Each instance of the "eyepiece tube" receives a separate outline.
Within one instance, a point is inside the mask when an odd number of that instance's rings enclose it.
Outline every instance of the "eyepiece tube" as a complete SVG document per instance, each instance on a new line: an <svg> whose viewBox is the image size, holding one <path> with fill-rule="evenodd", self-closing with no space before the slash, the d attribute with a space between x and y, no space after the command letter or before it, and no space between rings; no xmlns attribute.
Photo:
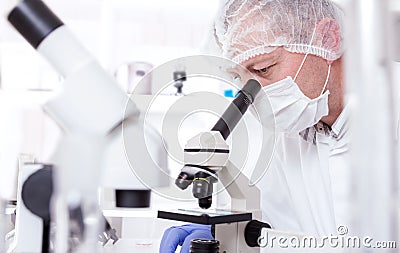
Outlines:
<svg viewBox="0 0 400 253"><path fill-rule="evenodd" d="M17 6L13 8L8 16L8 20L23 37L47 60L62 77L66 78L71 74L79 71L79 69L91 64L96 65L99 70L104 72L89 51L84 48L81 44L56 15L40 0L22 0ZM98 79L105 78L102 76L97 76Z"/></svg>
<svg viewBox="0 0 400 253"><path fill-rule="evenodd" d="M40 43L52 32L56 29L64 24L42 1L38 0L24 0L19 3L11 12L8 17L9 22L13 25L16 29L36 50Z"/></svg>
<svg viewBox="0 0 400 253"><path fill-rule="evenodd" d="M256 96L261 89L261 86L259 82L253 79L250 79L243 88L243 89L239 91L238 95L232 102L228 107L221 117L217 122L212 129L212 131L219 131L225 140L226 140L235 127L249 107L253 102Z"/></svg>

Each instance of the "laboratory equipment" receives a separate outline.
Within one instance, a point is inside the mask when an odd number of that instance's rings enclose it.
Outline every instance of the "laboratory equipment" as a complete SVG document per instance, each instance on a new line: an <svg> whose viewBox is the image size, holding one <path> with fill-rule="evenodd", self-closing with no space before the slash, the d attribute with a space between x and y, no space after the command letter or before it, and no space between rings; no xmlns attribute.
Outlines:
<svg viewBox="0 0 400 253"><path fill-rule="evenodd" d="M15 228L16 229L14 242L15 252L49 252L50 221L49 204L52 187L52 182L47 179L51 172L51 166L43 164L26 164L20 172L18 178L17 202ZM37 184L38 182L41 186L36 188L36 192L32 192ZM39 191L39 195L35 193Z"/></svg>
<svg viewBox="0 0 400 253"><path fill-rule="evenodd" d="M150 95L152 90L151 81L152 81L151 76L144 77L151 72L154 66L150 63L146 62L130 62L121 65L114 74L117 80L122 86L125 91L129 94L135 93L136 94L145 94Z"/></svg>
<svg viewBox="0 0 400 253"><path fill-rule="evenodd" d="M196 239L191 241L190 253L218 253L219 251L219 242L215 240L208 240L200 239Z"/></svg>
<svg viewBox="0 0 400 253"><path fill-rule="evenodd" d="M206 209L210 207L212 203L213 184L218 180L217 174L222 166L226 164L226 156L229 152L229 148L225 141L231 132L252 103L262 86L255 80L250 80L239 93L221 117L214 126L209 133L202 133L189 140L185 148L185 165L175 182L176 185L184 191L193 182L193 196L199 200L199 206ZM197 152L201 154L199 157L196 157ZM198 146L199 144L204 146Z"/></svg>
<svg viewBox="0 0 400 253"><path fill-rule="evenodd" d="M261 219L260 202L260 191L257 187L249 185L249 180L229 159L229 147L225 140L233 130L262 87L256 80L249 80L220 118L210 132L203 132L188 141L184 151L185 165L175 182L178 187L185 191L193 183L192 193L194 197L198 199L199 209L190 210L158 211L159 218L211 225L215 226L215 237L220 243L220 251L229 253L238 252L259 252L258 242L262 229L271 227L267 224L255 220ZM206 210L212 205L213 186L219 179L231 197L231 210Z"/></svg>
<svg viewBox="0 0 400 253"><path fill-rule="evenodd" d="M64 86L61 92L44 106L45 111L52 117L63 130L63 134L50 162L54 167L54 194L51 214L57 225L55 252L65 252L69 250L80 252L96 252L98 248L97 238L102 222L100 211L98 207L97 191L102 182L102 172L107 168L111 170L116 168L129 170L119 176L124 178L123 185L113 182L112 186L119 191L122 203L128 199L135 201L133 206L148 206L150 187L166 185L166 181L159 179L163 173L160 169L166 159L162 148L152 149L160 159L156 161L152 160L146 148L142 118L135 105L118 86L113 78L107 74L90 54L69 31L60 19L40 0L23 0L9 13L8 20L16 29L64 78ZM161 136L154 131L146 129L146 137L152 145L162 147ZM68 238L71 233L82 233L82 242L74 249L68 249ZM80 212L84 226L73 226L76 216ZM142 185L141 176L152 178L152 184ZM124 152L124 142L133 145L141 145L140 148L127 147L127 158ZM141 163L137 164L126 159L139 156ZM117 154L117 157L107 158L107 154ZM134 173L129 163L132 162ZM114 174L113 180L118 176ZM129 179L133 180L128 185ZM133 154L128 152L139 152Z"/></svg>
<svg viewBox="0 0 400 253"><path fill-rule="evenodd" d="M187 80L186 73L186 71L182 70L177 70L173 72L173 74L174 86L177 90L175 94L177 96L185 95L184 94L182 90L183 90L183 82Z"/></svg>
<svg viewBox="0 0 400 253"><path fill-rule="evenodd" d="M13 246L16 252L43 252L41 253L51 252L50 242L51 240L51 212L50 203L53 192L53 166L39 163L26 163L20 171L18 179L18 189L15 228L15 233L16 237ZM114 243L119 240L115 229L111 227L108 221L103 217L104 230L99 234L99 241L105 245L110 239ZM83 232L84 228L81 209L74 209L71 213L71 222L80 227L79 231ZM81 234L71 234L69 242L77 244L82 236Z"/></svg>

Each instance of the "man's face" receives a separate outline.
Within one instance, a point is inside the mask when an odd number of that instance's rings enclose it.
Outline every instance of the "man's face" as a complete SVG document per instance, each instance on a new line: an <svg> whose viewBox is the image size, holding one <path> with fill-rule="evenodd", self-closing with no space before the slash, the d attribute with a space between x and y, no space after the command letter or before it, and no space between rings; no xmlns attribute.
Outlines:
<svg viewBox="0 0 400 253"><path fill-rule="evenodd" d="M254 57L240 64L247 72L240 68L235 68L230 71L234 77L240 77L243 84L252 78L256 78L260 82L262 86L267 86L284 79L289 76L290 76L294 79L297 72L304 58L304 54L291 53L280 47L272 52ZM303 93L308 97L312 99L317 97L321 94L327 75L328 65L326 61L318 56L308 55L306 60L296 80L296 82Z"/></svg>

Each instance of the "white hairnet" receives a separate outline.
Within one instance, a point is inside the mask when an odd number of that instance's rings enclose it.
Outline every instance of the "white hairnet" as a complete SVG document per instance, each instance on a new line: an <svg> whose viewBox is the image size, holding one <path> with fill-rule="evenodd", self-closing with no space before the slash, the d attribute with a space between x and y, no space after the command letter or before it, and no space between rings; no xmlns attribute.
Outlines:
<svg viewBox="0 0 400 253"><path fill-rule="evenodd" d="M220 13L215 22L215 35L217 42L223 51L223 55L237 63L245 61L255 56L273 51L276 47L283 46L287 51L297 53L307 53L315 55L331 61L338 59L343 52L342 29L342 25L343 13L332 1L328 0L224 0L225 3L221 6ZM340 38L335 40L335 37Z"/></svg>

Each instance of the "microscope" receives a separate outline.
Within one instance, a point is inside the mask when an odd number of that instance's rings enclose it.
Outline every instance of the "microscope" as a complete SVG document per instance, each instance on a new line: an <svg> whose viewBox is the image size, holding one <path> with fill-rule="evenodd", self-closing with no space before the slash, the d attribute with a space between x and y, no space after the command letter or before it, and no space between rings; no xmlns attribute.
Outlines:
<svg viewBox="0 0 400 253"><path fill-rule="evenodd" d="M261 218L260 203L260 190L255 186L249 185L249 180L229 159L230 148L226 140L235 127L254 100L262 87L257 80L249 80L225 111L221 117L210 131L198 134L187 142L184 151L184 158L185 164L174 183L183 191L192 185L192 194L198 201L200 209L169 211L158 211L158 218L210 225L215 229L215 237L219 242L219 252L233 253L246 252L259 252L259 239L264 228L270 228L269 224L258 222ZM211 208L214 189L214 184L219 181L221 182L231 197L231 210L222 210L218 209L210 211L205 210ZM192 246L200 247L203 243L204 249L211 247L209 241L192 241ZM198 251L200 252L218 252L212 251Z"/></svg>
<svg viewBox="0 0 400 253"><path fill-rule="evenodd" d="M44 164L27 164L23 168L23 175L20 179L20 193L29 193L28 186L32 189L44 188L45 195L44 208L36 212L36 206L30 206L29 197L19 203L16 225L17 252L48 252L49 229L51 222L56 224L54 251L59 252L99 252L98 238L104 227L110 233L110 226L104 224L104 218L99 207L98 192L100 186L114 187L117 207L148 207L150 203L150 192L153 187L163 187L169 183L162 178L166 172L167 157L160 134L147 124L144 128L144 120L136 106L120 88L114 79L106 73L95 59L77 40L58 17L40 0L23 0L8 14L8 20L15 28L55 69L63 78L63 89L53 98L44 105L44 110L57 124L62 131L62 135L51 159ZM43 234L38 236L22 232L28 227L36 229L39 225ZM111 233L103 235L103 239L118 239ZM70 243L71 234L77 239L75 244Z"/></svg>

